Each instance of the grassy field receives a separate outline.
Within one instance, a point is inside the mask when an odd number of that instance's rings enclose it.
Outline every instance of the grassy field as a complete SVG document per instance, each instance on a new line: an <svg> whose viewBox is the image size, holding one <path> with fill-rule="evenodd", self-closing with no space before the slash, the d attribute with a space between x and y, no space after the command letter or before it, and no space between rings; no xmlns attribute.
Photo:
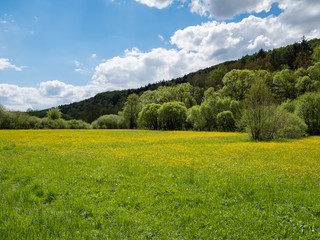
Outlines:
<svg viewBox="0 0 320 240"><path fill-rule="evenodd" d="M312 137L299 140L280 142L251 142L246 134L203 132L176 132L109 130L42 130L38 131L0 131L0 239L320 239L320 137Z"/></svg>

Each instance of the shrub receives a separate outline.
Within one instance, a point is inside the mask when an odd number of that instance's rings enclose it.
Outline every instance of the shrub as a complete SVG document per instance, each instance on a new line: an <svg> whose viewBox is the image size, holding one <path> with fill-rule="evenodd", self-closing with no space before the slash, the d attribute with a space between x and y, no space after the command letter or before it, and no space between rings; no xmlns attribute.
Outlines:
<svg viewBox="0 0 320 240"><path fill-rule="evenodd" d="M60 116L62 115L59 109L60 108L53 108L47 111L47 117L52 120L56 120L62 117Z"/></svg>
<svg viewBox="0 0 320 240"><path fill-rule="evenodd" d="M304 120L308 127L308 128L307 132L311 135L319 135L320 133L320 94L319 92L317 93L307 93L298 98L296 113L298 116Z"/></svg>
<svg viewBox="0 0 320 240"><path fill-rule="evenodd" d="M235 122L233 113L230 111L222 111L224 112L220 112L217 116L217 126L219 131L234 131L235 127Z"/></svg>
<svg viewBox="0 0 320 240"><path fill-rule="evenodd" d="M155 130L158 129L158 111L161 106L160 104L156 104L153 103L145 105L139 114L138 121L138 126L141 128L151 129Z"/></svg>
<svg viewBox="0 0 320 240"><path fill-rule="evenodd" d="M272 104L273 100L271 92L267 85L262 81L256 81L252 86L244 102L244 106L243 121L246 126L248 132L254 140L260 140L264 139L266 135L266 131L268 127L267 125L268 115L268 109Z"/></svg>
<svg viewBox="0 0 320 240"><path fill-rule="evenodd" d="M281 104L281 107L291 113L294 113L296 109L296 101L289 99L286 100L286 101Z"/></svg>
<svg viewBox="0 0 320 240"><path fill-rule="evenodd" d="M10 129L14 128L14 125L12 113L6 111L2 105L0 105L0 129Z"/></svg>
<svg viewBox="0 0 320 240"><path fill-rule="evenodd" d="M279 106L273 106L269 108L267 113L266 127L263 132L265 132L264 139L280 139L285 138L289 139L303 137L306 133L307 127L304 121L296 115L287 111L283 107Z"/></svg>
<svg viewBox="0 0 320 240"><path fill-rule="evenodd" d="M40 121L38 129L39 128L44 129L66 129L67 127L67 122L64 120L60 118L60 119L53 120L49 118L44 118Z"/></svg>
<svg viewBox="0 0 320 240"><path fill-rule="evenodd" d="M93 129L116 129L123 128L124 122L124 121L123 117L118 115L112 114L108 115L104 115L100 117L91 124Z"/></svg>
<svg viewBox="0 0 320 240"><path fill-rule="evenodd" d="M306 130L306 126L302 119L294 114L287 111L285 107L289 107L289 103L284 104L283 106L279 106L273 105L271 93L267 86L262 82L258 80L252 87L245 101L245 109L243 119L246 124L248 132L254 140L269 140L283 138L296 138L300 137L304 135Z"/></svg>
<svg viewBox="0 0 320 240"><path fill-rule="evenodd" d="M180 130L184 129L186 120L187 118L187 110L183 102L169 102L165 103L159 108L158 113L159 123L161 128L165 130Z"/></svg>
<svg viewBox="0 0 320 240"><path fill-rule="evenodd" d="M90 124L87 123L81 120L69 120L71 121L67 121L67 127L71 129L88 129L90 128Z"/></svg>
<svg viewBox="0 0 320 240"><path fill-rule="evenodd" d="M196 105L189 109L188 110L187 122L193 129L197 131L201 131L206 129L206 125L207 123L205 117L202 115L201 108L199 105Z"/></svg>

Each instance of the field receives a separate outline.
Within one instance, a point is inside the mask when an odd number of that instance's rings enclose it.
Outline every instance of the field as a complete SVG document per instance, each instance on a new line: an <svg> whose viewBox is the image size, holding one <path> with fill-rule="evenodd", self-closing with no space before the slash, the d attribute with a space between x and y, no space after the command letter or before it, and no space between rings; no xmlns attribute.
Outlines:
<svg viewBox="0 0 320 240"><path fill-rule="evenodd" d="M305 139L279 142L253 142L245 134L231 133L138 131L118 130L32 130L28 131L0 131L0 239L320 239L320 137L310 137Z"/></svg>

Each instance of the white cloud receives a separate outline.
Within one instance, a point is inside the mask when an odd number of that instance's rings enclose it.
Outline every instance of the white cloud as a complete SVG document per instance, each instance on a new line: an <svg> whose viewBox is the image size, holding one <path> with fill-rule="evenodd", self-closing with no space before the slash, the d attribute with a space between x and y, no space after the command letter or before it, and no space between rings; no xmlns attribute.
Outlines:
<svg viewBox="0 0 320 240"><path fill-rule="evenodd" d="M152 49L150 52L144 53L135 48L130 51L126 49L124 57L115 57L97 66L96 71L93 77L93 82L95 85L104 86L109 89L125 89L138 87L162 80L167 80L175 77L179 77L188 72L197 70L207 62L207 59L202 59L200 55L184 50L180 50L172 49L168 50L161 48Z"/></svg>
<svg viewBox="0 0 320 240"><path fill-rule="evenodd" d="M85 68L77 68L76 67L75 72L77 72L81 74L88 74L92 73L89 69Z"/></svg>
<svg viewBox="0 0 320 240"><path fill-rule="evenodd" d="M158 38L162 41L164 41L164 37L160 34L159 33Z"/></svg>
<svg viewBox="0 0 320 240"><path fill-rule="evenodd" d="M25 68L25 66L18 67L10 63L10 60L6 58L0 58L0 70L9 69L13 69L17 71L22 71L23 68Z"/></svg>
<svg viewBox="0 0 320 240"><path fill-rule="evenodd" d="M96 57L97 59L97 54L93 53L91 56L91 58L95 59Z"/></svg>
<svg viewBox="0 0 320 240"><path fill-rule="evenodd" d="M235 0L191 0L190 7L192 12L197 13L201 15L208 15L217 19L230 19L234 16L241 13L259 12L264 11L268 12L271 8L271 4L276 1L270 0L257 1L255 0L241 0L243 1Z"/></svg>
<svg viewBox="0 0 320 240"><path fill-rule="evenodd" d="M16 85L4 84L0 84L0 101L7 109L12 110L27 110L28 108L37 109L43 109L51 107L78 101L91 97L100 92L105 90L93 85L79 86L75 86L61 82L57 80L40 83L39 88L24 87L20 87Z"/></svg>
<svg viewBox="0 0 320 240"><path fill-rule="evenodd" d="M265 11L269 11L272 3L277 2L273 0L265 0L261 1L251 0L241 0L243 1L235 0L135 0L142 4L160 9L166 8L173 4L174 1L183 3L189 2L191 12L216 18L217 19L229 19L238 14L243 13L258 12Z"/></svg>
<svg viewBox="0 0 320 240"><path fill-rule="evenodd" d="M93 73L87 68L83 67L83 64L78 61L79 60L74 60L74 63L76 67L74 70L74 71L79 73L82 74L88 74ZM93 57L93 59L97 57L97 55L96 54L92 54L91 57L92 59Z"/></svg>
<svg viewBox="0 0 320 240"><path fill-rule="evenodd" d="M160 9L166 8L167 7L171 5L174 1L175 0L135 0L138 2L146 5L150 7L154 7Z"/></svg>
<svg viewBox="0 0 320 240"><path fill-rule="evenodd" d="M75 60L74 61L75 66L80 66L81 65L79 61Z"/></svg>

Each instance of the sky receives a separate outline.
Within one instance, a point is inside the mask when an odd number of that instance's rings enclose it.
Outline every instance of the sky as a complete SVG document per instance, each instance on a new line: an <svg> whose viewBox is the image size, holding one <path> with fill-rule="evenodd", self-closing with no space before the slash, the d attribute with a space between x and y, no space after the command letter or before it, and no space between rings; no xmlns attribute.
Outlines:
<svg viewBox="0 0 320 240"><path fill-rule="evenodd" d="M262 48L267 50L298 42L304 34L307 39L320 38L320 0L314 0L181 0L12 0L0 0L0 104L9 110L27 111L27 109L40 110L83 100L101 92L139 87L163 80L169 80L229 60L238 59L247 54L252 54Z"/></svg>

